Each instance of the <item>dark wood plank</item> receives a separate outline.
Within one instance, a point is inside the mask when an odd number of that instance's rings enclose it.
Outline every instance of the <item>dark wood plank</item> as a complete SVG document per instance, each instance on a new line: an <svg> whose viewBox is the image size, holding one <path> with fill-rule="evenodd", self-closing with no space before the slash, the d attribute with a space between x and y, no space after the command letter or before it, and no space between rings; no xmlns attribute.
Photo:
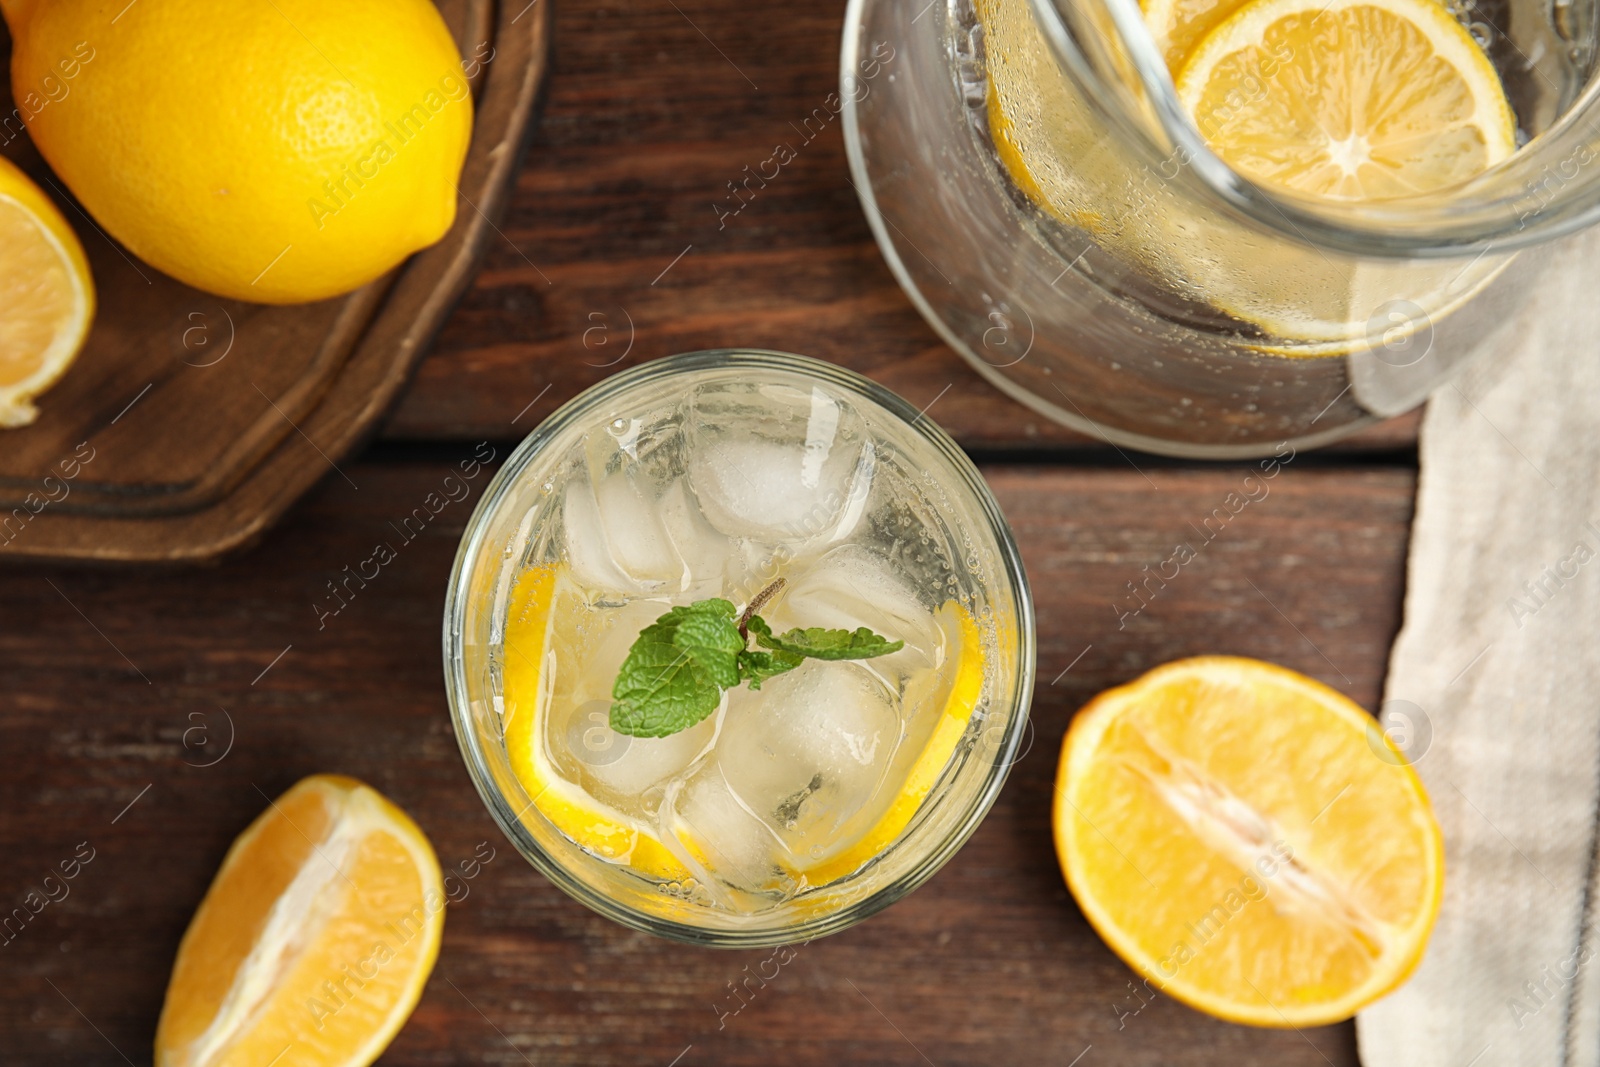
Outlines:
<svg viewBox="0 0 1600 1067"><path fill-rule="evenodd" d="M602 6L564 3L557 8L554 64L540 126L485 268L419 368L416 381L383 433L397 439L505 438L512 423L526 429L579 390L622 367L670 353L731 346L775 348L826 358L865 373L923 406L967 447L990 449L1074 448L1097 444L1011 401L985 382L933 333L898 288L873 243L848 176L840 119L832 119L808 140L803 125L835 91L843 1L782 5L755 19L738 0L625 0ZM798 155L733 218L729 186L772 155L779 143ZM1414 416L1369 429L1341 447L1370 450L1409 446L1416 439Z"/></svg>
<svg viewBox="0 0 1600 1067"><path fill-rule="evenodd" d="M146 1062L175 944L232 837L276 794L308 772L356 774L385 791L419 820L447 866L468 860L482 841L498 852L448 914L443 953L420 1007L383 1061L394 1064L940 1064L1069 1063L1092 1043L1085 1065L1354 1065L1353 1028L1263 1032L1221 1023L1164 999L1118 1023L1131 974L1088 929L1056 871L1048 824L1054 755L1072 712L1097 691L1178 655L1225 651L1274 659L1336 685L1372 706L1396 626L1414 474L1404 469L1347 471L1291 464L1125 627L1114 605L1143 566L1157 564L1243 482L1247 468L1133 470L997 467L986 472L1018 535L1038 600L1040 678L1029 745L991 816L960 855L918 893L852 931L806 946L720 1031L718 1009L732 1007L728 987L770 954L692 949L625 931L569 901L507 847L473 791L452 739L438 668L441 593L470 502L452 504L322 630L315 609L330 579L397 535L388 525L441 485L446 464L360 462L325 482L258 551L209 571L127 572L11 567L1 587L0 748L9 758L0 789L1 904L9 911L82 841L97 851L63 900L46 906L0 953L8 994L0 1003L0 1041L8 1061L40 1065Z"/></svg>

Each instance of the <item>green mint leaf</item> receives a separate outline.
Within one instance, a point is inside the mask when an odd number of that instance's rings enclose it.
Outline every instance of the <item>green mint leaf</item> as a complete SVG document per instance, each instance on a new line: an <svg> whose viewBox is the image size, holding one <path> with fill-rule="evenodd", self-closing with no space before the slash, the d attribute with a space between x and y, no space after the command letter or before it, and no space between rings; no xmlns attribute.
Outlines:
<svg viewBox="0 0 1600 1067"><path fill-rule="evenodd" d="M785 651L770 652L750 650L740 652L738 657L741 676L748 683L751 690L759 690L762 682L770 678L794 669L804 661L804 657Z"/></svg>
<svg viewBox="0 0 1600 1067"><path fill-rule="evenodd" d="M751 616L748 627L761 647L802 657L833 661L871 658L896 652L905 646L903 641L892 641L865 627L850 630L819 628L792 629L781 635L774 635L766 622L758 616Z"/></svg>
<svg viewBox="0 0 1600 1067"><path fill-rule="evenodd" d="M854 631L821 628L793 629L777 636L755 611L784 586L780 578L756 595L737 620L735 605L718 597L672 608L641 631L620 668L614 684L610 726L619 733L639 737L665 737L698 724L719 708L724 691L743 682L756 691L768 679L795 669L808 658L827 660L864 659L899 651L904 641L891 641L862 626ZM754 634L759 649L748 648L746 630Z"/></svg>
<svg viewBox="0 0 1600 1067"><path fill-rule="evenodd" d="M672 639L674 644L692 655L716 684L724 688L735 686L741 681L736 657L747 645L733 621L735 607L726 600L712 599L698 602L686 608L674 608L673 612L683 612Z"/></svg>
<svg viewBox="0 0 1600 1067"><path fill-rule="evenodd" d="M734 622L735 606L723 599L710 599L671 609L642 631L630 649L614 684L610 723L616 732L639 737L664 737L693 726L711 714L720 704L722 691L738 684L741 678L738 655L746 646Z"/></svg>

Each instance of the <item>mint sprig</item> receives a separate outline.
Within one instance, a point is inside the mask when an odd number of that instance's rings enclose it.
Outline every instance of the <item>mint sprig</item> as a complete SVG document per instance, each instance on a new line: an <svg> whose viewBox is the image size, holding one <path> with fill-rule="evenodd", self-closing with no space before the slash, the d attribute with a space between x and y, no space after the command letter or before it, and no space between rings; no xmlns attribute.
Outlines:
<svg viewBox="0 0 1600 1067"><path fill-rule="evenodd" d="M757 615L749 620L749 629L756 634L757 644L766 649L801 657L828 660L865 659L891 653L903 647L903 641L891 641L863 626L853 631L819 628L793 629L782 635L774 635L766 622Z"/></svg>
<svg viewBox="0 0 1600 1067"><path fill-rule="evenodd" d="M638 737L665 737L696 725L717 710L723 691L745 682L755 691L768 679L795 669L806 659L843 660L872 658L901 650L905 642L887 639L865 627L856 629L796 628L777 636L756 611L784 586L780 578L756 595L737 620L735 605L724 599L712 598L673 608L639 633L614 682L610 724L616 732ZM752 632L758 648L747 647Z"/></svg>
<svg viewBox="0 0 1600 1067"><path fill-rule="evenodd" d="M739 653L739 661L741 680L747 682L752 690L759 690L762 682L770 678L787 672L799 666L804 657L791 652L782 651L774 652L744 650Z"/></svg>

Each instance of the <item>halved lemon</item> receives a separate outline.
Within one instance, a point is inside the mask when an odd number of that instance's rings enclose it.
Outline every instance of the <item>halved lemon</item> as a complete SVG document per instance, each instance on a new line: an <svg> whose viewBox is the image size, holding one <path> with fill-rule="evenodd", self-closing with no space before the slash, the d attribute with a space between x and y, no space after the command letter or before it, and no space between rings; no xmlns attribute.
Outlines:
<svg viewBox="0 0 1600 1067"><path fill-rule="evenodd" d="M0 427L16 427L33 423L38 413L32 400L55 382L76 357L89 330L96 300L87 260L75 234L50 199L16 166L0 157Z"/></svg>
<svg viewBox="0 0 1600 1067"><path fill-rule="evenodd" d="M270 805L234 842L180 944L157 1030L154 1059L158 1067L254 1067L270 1063L363 1067L376 1059L405 1022L420 997L437 955L446 903L440 869L430 844L409 817L375 790L349 777L318 775L304 779Z"/></svg>
<svg viewBox="0 0 1600 1067"><path fill-rule="evenodd" d="M1504 159L1515 150L1515 120L1497 73L1471 35L1435 0L1254 0L1212 30L1189 57L1176 81L1179 98L1215 152L1242 174L1262 183L1317 196L1348 200L1369 200L1413 195L1461 183Z"/></svg>
<svg viewBox="0 0 1600 1067"><path fill-rule="evenodd" d="M825 885L852 873L882 853L903 833L952 758L983 693L985 660L981 635L970 612L956 601L949 601L936 614L955 664L941 713L920 753L886 810L857 841L818 864L800 869L810 885Z"/></svg>
<svg viewBox="0 0 1600 1067"><path fill-rule="evenodd" d="M511 766L538 812L570 840L604 860L631 866L646 876L670 882L688 879L692 873L664 846L651 828L596 799L580 785L564 777L552 763L545 745L545 725L551 688L546 668L558 629L571 633L581 603L579 594L566 577L565 566L552 565L525 570L514 585L508 610L502 669L505 739Z"/></svg>
<svg viewBox="0 0 1600 1067"><path fill-rule="evenodd" d="M1258 1026L1301 1027L1343 1020L1402 982L1419 962L1438 912L1443 880L1442 838L1419 777L1360 707L1332 689L1281 667L1231 656L1176 661L1097 697L1077 715L1062 747L1053 818L1057 851L1067 883L1090 922L1116 953L1160 991L1219 1018Z"/></svg>

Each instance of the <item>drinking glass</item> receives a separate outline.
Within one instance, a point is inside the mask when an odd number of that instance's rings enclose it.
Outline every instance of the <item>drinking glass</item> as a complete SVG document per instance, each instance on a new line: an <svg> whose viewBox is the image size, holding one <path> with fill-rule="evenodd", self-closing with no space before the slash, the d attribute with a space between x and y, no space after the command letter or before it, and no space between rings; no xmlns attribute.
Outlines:
<svg viewBox="0 0 1600 1067"><path fill-rule="evenodd" d="M979 472L944 432L900 398L857 374L816 360L776 352L721 350L676 356L640 365L601 382L562 406L519 445L493 479L467 525L454 566L445 606L443 640L446 682L455 731L469 771L489 811L519 852L556 885L597 912L630 927L683 941L720 946L775 945L802 941L845 928L911 892L947 861L975 829L994 801L1012 762L1025 724L1034 675L1034 629L1029 588L1009 529ZM838 421L843 406L871 415L879 485L887 465L915 477L895 480L895 492L873 490L865 497L860 524L879 534L905 528L907 506L936 516L963 549L938 587L920 590L933 604L966 588L975 606L970 617L986 654L980 698L953 753L904 830L869 863L852 873L751 911L723 907L587 851L549 820L515 773L507 750L503 672L508 608L516 580L551 540L552 524L565 522L553 490L575 449L616 448L615 427L632 428L623 447L641 449L644 442L694 430L700 410L689 400L714 394L722 412L740 396L759 420L769 398L805 398ZM913 544L900 547L907 560L927 555Z"/></svg>

